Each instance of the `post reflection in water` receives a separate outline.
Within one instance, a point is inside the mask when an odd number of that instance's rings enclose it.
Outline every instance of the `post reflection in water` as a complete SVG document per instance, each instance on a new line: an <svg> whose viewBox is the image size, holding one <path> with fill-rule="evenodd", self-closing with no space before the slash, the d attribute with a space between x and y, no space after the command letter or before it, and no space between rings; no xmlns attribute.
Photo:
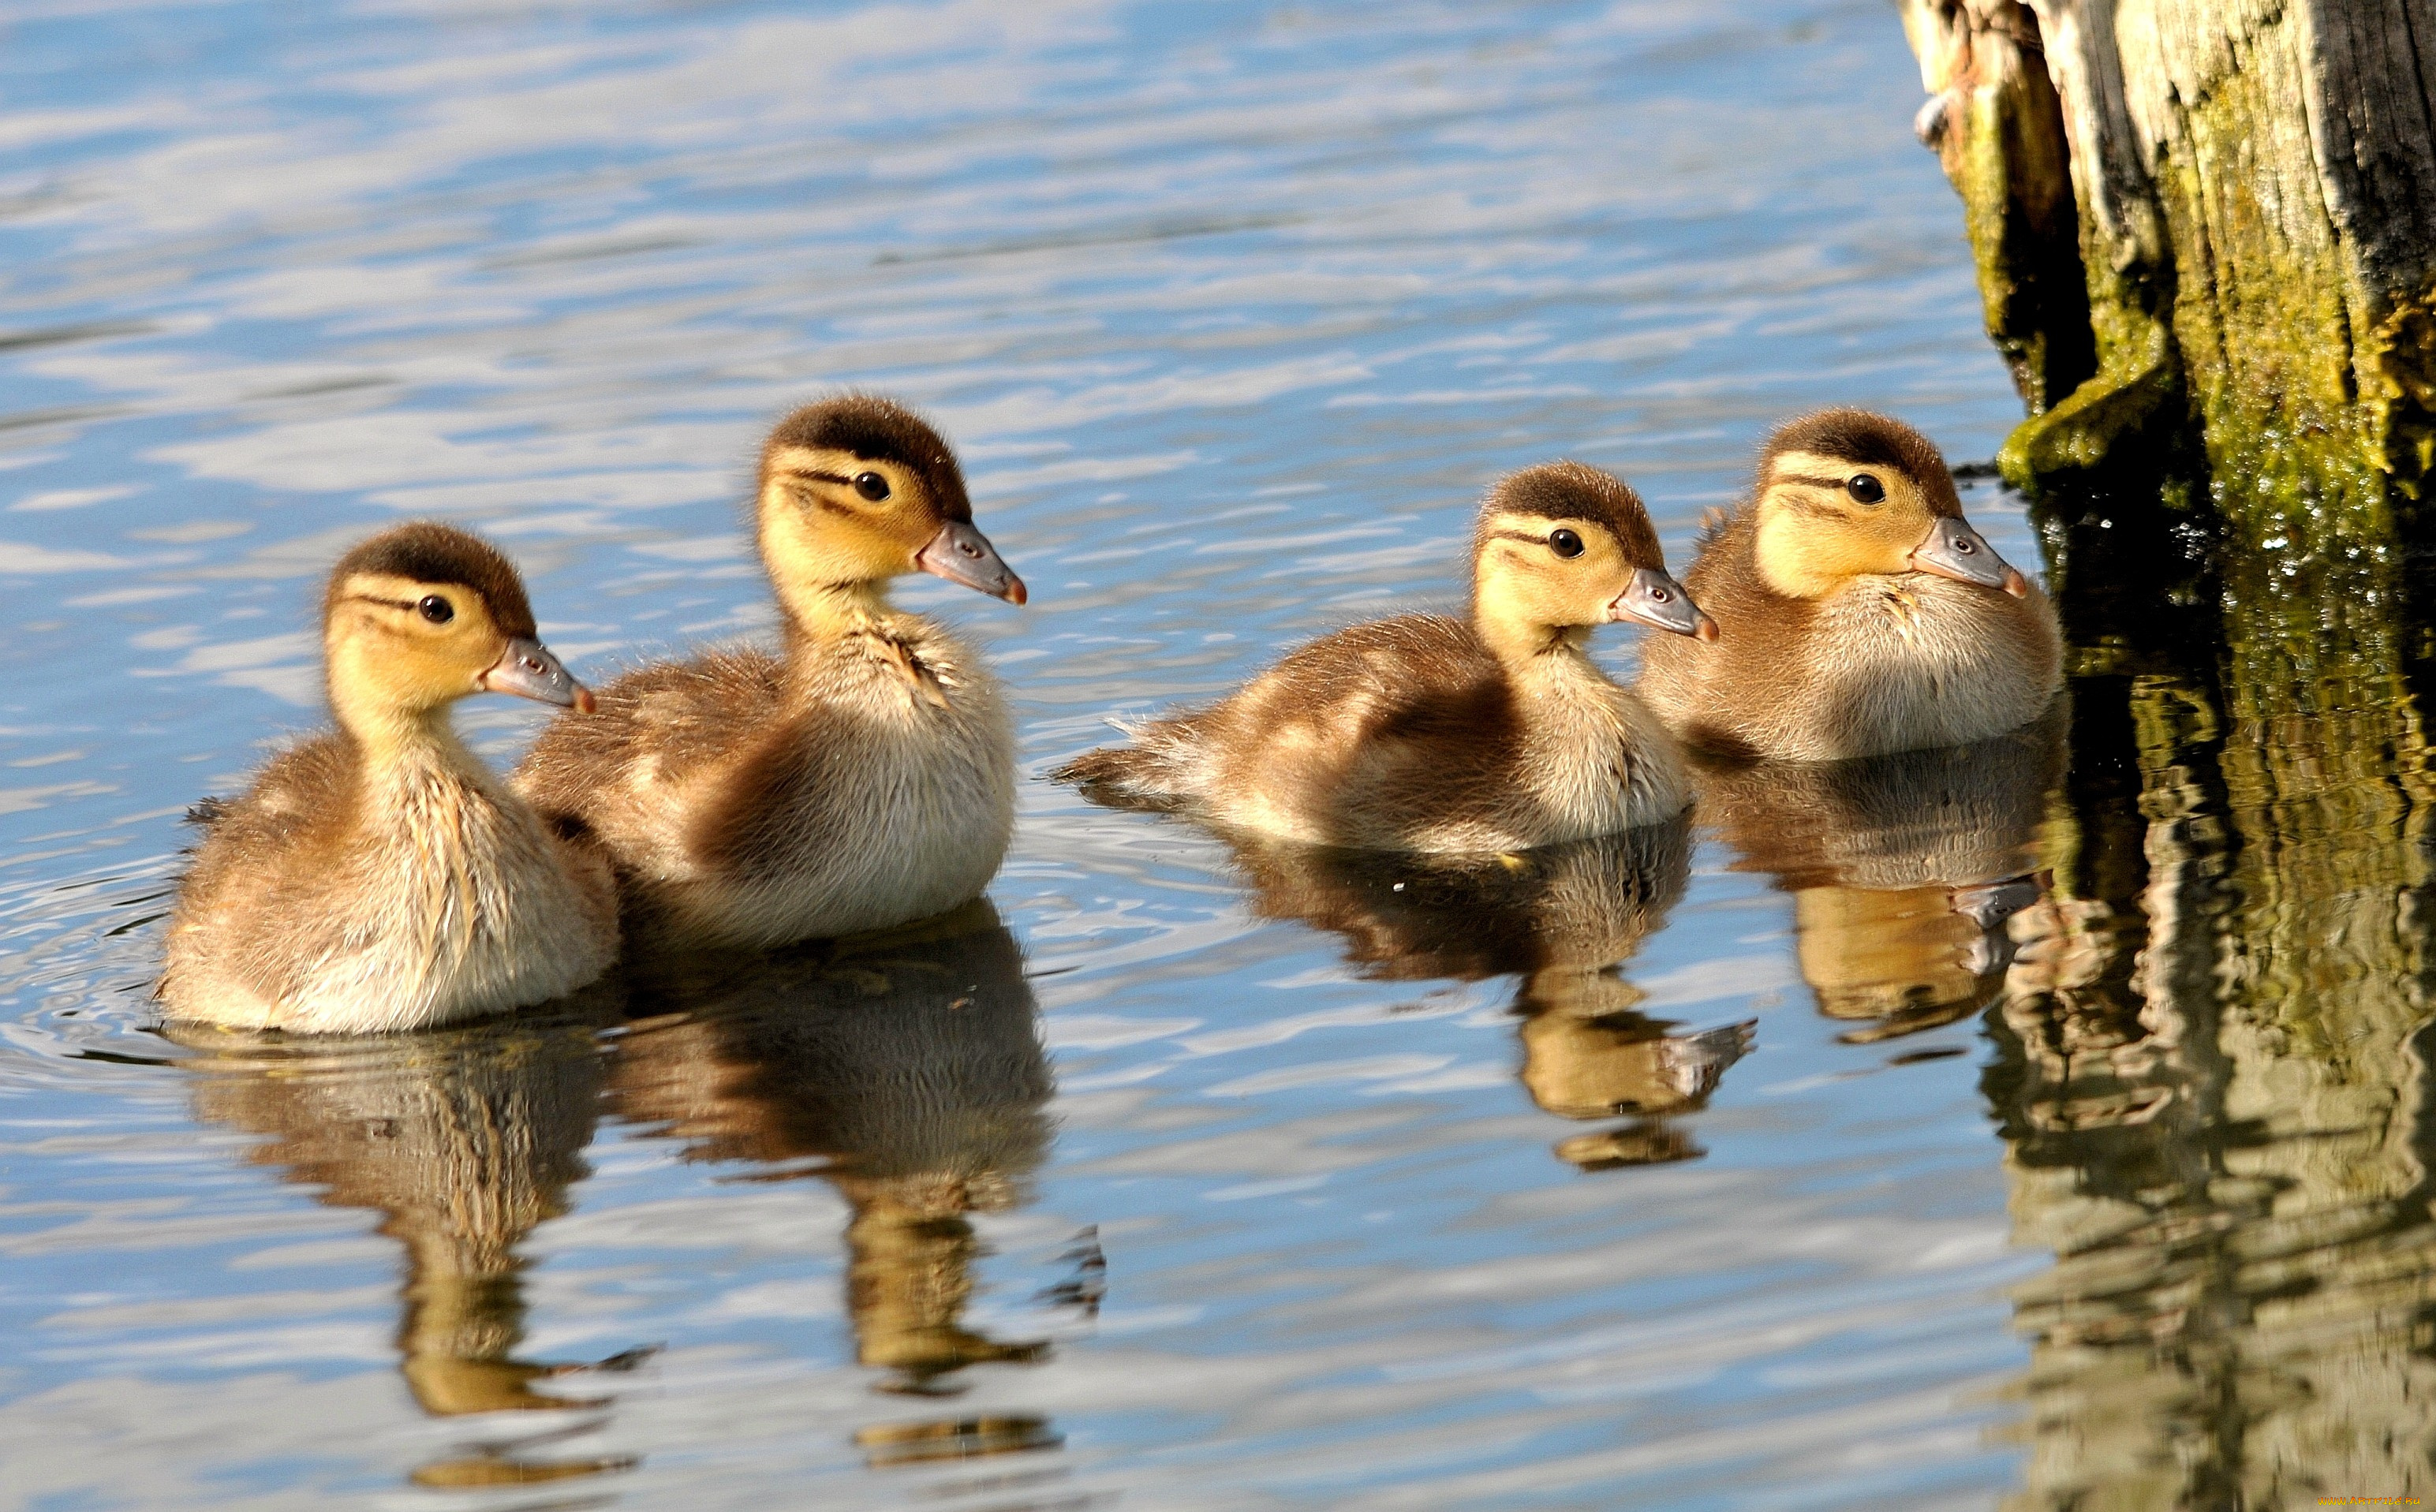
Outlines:
<svg viewBox="0 0 2436 1512"><path fill-rule="evenodd" d="M1703 1108L1726 1070L1750 1048L1753 1025L1746 1022L1695 1032L1637 1011L1644 994L1618 973L1686 889L1690 868L1689 824L1680 820L1599 839L1481 859L1315 848L1237 832L1225 835L1264 916L1302 921L1344 937L1348 958L1375 980L1517 978L1523 1086L1543 1111L1581 1121L1628 1116L1627 1123L1559 1141L1557 1154L1585 1171L1692 1159L1704 1153L1673 1119Z"/></svg>
<svg viewBox="0 0 2436 1512"><path fill-rule="evenodd" d="M2060 710L2022 731L1972 745L1827 763L1765 763L1711 766L1701 773L1700 816L1718 826L1747 869L1766 872L1793 897L1799 967L1823 1015L1858 1023L1839 1037L1862 1045L1950 1024L1988 1006L1999 994L2012 950L2007 921L2038 898L2039 841L2046 802L2063 773L2064 721Z"/></svg>
<svg viewBox="0 0 2436 1512"><path fill-rule="evenodd" d="M191 1099L200 1120L267 1138L251 1158L281 1169L286 1180L323 1187L322 1202L384 1213L380 1232L405 1246L406 1272L397 1340L404 1380L421 1407L434 1416L605 1408L611 1401L600 1372L627 1369L649 1354L641 1349L587 1365L537 1364L515 1358L526 1320L517 1247L535 1225L566 1210L568 1188L588 1173L580 1155L593 1136L603 1082L602 1059L592 1023L530 1016L520 1019L357 1040L238 1034L184 1025L171 1034L190 1050ZM461 1453L419 1467L411 1479L426 1487L464 1488L565 1480L631 1468L630 1458L554 1456L547 1446L597 1421L597 1412L539 1430L496 1426ZM581 1372L560 1394L535 1384Z"/></svg>
<svg viewBox="0 0 2436 1512"><path fill-rule="evenodd" d="M2056 1252L2057 1265L2014 1294L2033 1362L2020 1387L2028 1460L2014 1512L2079 1508L2283 1507L2329 1499L2436 1496L2436 1229L2429 1208L2436 1129L2428 1100L2431 885L2427 755L2410 690L2399 680L2319 685L2307 701L2273 699L2206 659L2115 656L2078 681L2074 770L2050 843L2056 895L2017 923L2023 948L1992 1027L1999 1051L1983 1083L2005 1137L2016 1238Z"/></svg>
<svg viewBox="0 0 2436 1512"><path fill-rule="evenodd" d="M966 1214L1011 1208L1047 1155L1053 1133L1044 1107L1053 1089L1018 945L984 900L940 920L878 937L757 957L705 957L639 963L628 982L635 1021L611 1064L613 1109L685 1143L689 1158L757 1163L772 1180L809 1175L828 1182L849 1203L847 1307L861 1363L888 1372L880 1389L916 1396L953 1396L965 1366L1047 1359L1046 1340L996 1341L962 1324L982 1246ZM1045 1417L1008 1415L935 1418L863 1430L857 1438L874 1465L1052 1448L1060 1440ZM1099 1261L1088 1238L1079 1260L1088 1272Z"/></svg>

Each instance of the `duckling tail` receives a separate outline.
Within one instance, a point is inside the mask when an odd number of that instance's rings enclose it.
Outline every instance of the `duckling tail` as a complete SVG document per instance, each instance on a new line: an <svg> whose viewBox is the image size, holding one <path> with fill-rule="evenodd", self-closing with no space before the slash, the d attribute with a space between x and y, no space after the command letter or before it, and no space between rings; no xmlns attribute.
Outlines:
<svg viewBox="0 0 2436 1512"><path fill-rule="evenodd" d="M205 796L189 807L184 815L184 822L200 828L208 829L226 816L233 805L227 800L217 796Z"/></svg>
<svg viewBox="0 0 2436 1512"><path fill-rule="evenodd" d="M1134 733L1138 743L1127 746L1106 747L1088 752L1050 773L1051 780L1076 787L1087 799L1106 807L1153 811L1172 811L1184 802L1178 749L1155 727Z"/></svg>
<svg viewBox="0 0 2436 1512"><path fill-rule="evenodd" d="M1694 553L1696 557L1709 548L1725 531L1731 519L1725 510L1713 506L1703 511L1695 544Z"/></svg>

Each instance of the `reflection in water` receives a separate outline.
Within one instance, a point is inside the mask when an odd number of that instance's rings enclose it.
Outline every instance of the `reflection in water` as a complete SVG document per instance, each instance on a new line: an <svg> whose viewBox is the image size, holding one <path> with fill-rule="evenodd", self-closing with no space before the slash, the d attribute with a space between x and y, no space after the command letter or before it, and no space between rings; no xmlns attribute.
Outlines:
<svg viewBox="0 0 2436 1512"><path fill-rule="evenodd" d="M1302 921L1345 937L1349 958L1376 980L1518 976L1523 1085L1542 1110L1577 1121L1630 1115L1627 1124L1563 1140L1557 1153L1584 1171L1696 1158L1702 1152L1670 1118L1702 1108L1727 1069L1751 1047L1749 1022L1685 1034L1678 1024L1637 1012L1643 993L1616 973L1681 895L1689 877L1689 825L1681 820L1600 839L1493 857L1422 856L1311 847L1244 833L1227 834L1262 915Z"/></svg>
<svg viewBox="0 0 2436 1512"><path fill-rule="evenodd" d="M185 1025L173 1034L200 1054L183 1063L193 1074L192 1102L200 1120L268 1137L252 1158L282 1168L286 1179L323 1187L322 1202L385 1213L380 1232L403 1243L408 1260L398 1340L403 1376L423 1410L436 1416L606 1406L606 1396L553 1396L534 1384L579 1369L626 1369L644 1357L640 1350L590 1367L529 1363L513 1355L525 1330L518 1246L534 1225L566 1211L567 1188L587 1173L580 1154L592 1138L602 1083L601 1055L589 1025L530 1017L354 1041L230 1034ZM629 1468L626 1458L550 1458L536 1451L564 1434L559 1428L477 1444L471 1453L421 1467L412 1478L425 1486L465 1487L552 1481Z"/></svg>
<svg viewBox="0 0 2436 1512"><path fill-rule="evenodd" d="M1045 1360L1046 1341L998 1342L961 1324L982 1246L966 1214L1008 1209L1047 1154L1052 1131L1043 1107L1053 1090L1018 946L985 901L906 931L760 957L698 957L650 964L631 985L633 1010L646 1016L622 1040L612 1066L612 1106L685 1142L690 1157L767 1165L774 1179L817 1174L849 1202L847 1304L861 1362L891 1373L883 1389L925 1397L954 1394L953 1373L974 1364ZM1045 1418L1013 1416L941 1419L866 1430L859 1438L874 1465L1035 1449L1058 1442Z"/></svg>
<svg viewBox="0 0 2436 1512"><path fill-rule="evenodd" d="M2426 743L2402 686L2313 687L2306 702L2359 709L2235 721L2214 659L2182 667L2160 655L2082 676L2075 692L2075 767L2051 845L2057 895L2015 924L2025 944L1992 1026L2000 1052L1984 1084L2005 1134L2016 1237L2056 1250L2057 1266L2014 1294L2033 1362L2021 1386L2029 1459L2014 1509L2299 1506L2324 1497L2427 1497L2436 1487L2436 1234L2429 1208L2436 1130L2427 1103L2431 892Z"/></svg>
<svg viewBox="0 0 2436 1512"><path fill-rule="evenodd" d="M1849 1043L1869 1043L1949 1024L1987 1005L1997 994L2012 953L2005 921L2039 897L2037 846L2047 796L2062 774L2064 723L2060 712L2021 731L1973 745L1830 763L1762 763L1704 769L1699 814L1719 826L1743 858L1742 868L1769 872L1794 899L1798 964L1825 1016L1866 1022L1841 1036Z"/></svg>

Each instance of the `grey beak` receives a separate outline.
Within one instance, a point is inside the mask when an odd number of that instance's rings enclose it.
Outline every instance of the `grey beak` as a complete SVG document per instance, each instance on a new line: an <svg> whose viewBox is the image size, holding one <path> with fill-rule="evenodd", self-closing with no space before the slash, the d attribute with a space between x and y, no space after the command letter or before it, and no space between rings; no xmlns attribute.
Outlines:
<svg viewBox="0 0 2436 1512"><path fill-rule="evenodd" d="M1712 642L1718 636L1715 622L1700 610L1681 585L1662 569L1643 567L1636 570L1627 588L1608 605L1609 620L1633 619L1657 628Z"/></svg>
<svg viewBox="0 0 2436 1512"><path fill-rule="evenodd" d="M498 660L478 676L477 684L485 690L520 696L588 714L597 706L591 691L570 675L555 655L536 640L512 636Z"/></svg>
<svg viewBox="0 0 2436 1512"><path fill-rule="evenodd" d="M915 555L914 564L920 569L1017 605L1023 605L1029 597L1022 582L1002 561L987 539L969 523L951 521L944 525Z"/></svg>
<svg viewBox="0 0 2436 1512"><path fill-rule="evenodd" d="M1966 521L1957 516L1938 519L1923 541L1913 549L1909 559L1910 567L1974 584L1999 588L2019 599L2028 591L2026 578L2006 563Z"/></svg>

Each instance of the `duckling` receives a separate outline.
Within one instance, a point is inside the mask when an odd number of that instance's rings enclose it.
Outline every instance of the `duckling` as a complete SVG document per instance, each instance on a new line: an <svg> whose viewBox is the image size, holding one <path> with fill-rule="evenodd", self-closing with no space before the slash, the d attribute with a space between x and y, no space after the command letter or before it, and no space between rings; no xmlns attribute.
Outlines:
<svg viewBox="0 0 2436 1512"><path fill-rule="evenodd" d="M453 704L484 689L582 709L591 696L539 642L522 582L507 560L484 542L450 527L418 522L382 532L349 551L330 576L323 607L326 683L338 731L304 740L269 762L244 797L197 811L208 827L173 912L159 996L170 1017L235 1028L357 1034L432 1027L553 999L590 982L609 965L618 945L614 883L604 860L559 836L459 740L449 722Z"/></svg>
<svg viewBox="0 0 2436 1512"><path fill-rule="evenodd" d="M758 545L784 617L781 654L729 650L635 669L600 689L597 713L555 721L512 778L546 812L588 830L615 860L634 924L662 944L766 947L886 928L944 912L977 896L996 872L1012 833L1014 741L1011 719L989 669L933 621L888 604L890 580L921 570L1019 605L1026 588L973 524L965 481L947 441L914 412L879 397L848 395L804 407L778 423L761 448L756 506Z"/></svg>
<svg viewBox="0 0 2436 1512"><path fill-rule="evenodd" d="M1753 499L1716 527L1686 578L1727 632L1716 644L1655 643L1646 653L1637 689L1675 734L1706 750L1786 759L1825 760L1966 743L2018 728L2039 716L2061 688L2061 643L2055 614L2045 596L1998 556L1964 519L1951 474L1933 443L1901 422L1861 410L1831 409L1783 426L1764 447Z"/></svg>
<svg viewBox="0 0 2436 1512"><path fill-rule="evenodd" d="M1584 650L1592 626L1630 618L1688 637L1714 635L1715 627L1665 570L1661 547L1640 497L1618 478L1583 464L1557 461L1500 480L1483 503L1472 543L1473 599L1469 621L1416 614L1351 627L1301 648L1219 704L1133 729L1134 744L1088 753L1053 774L1103 802L1156 808L1192 808L1209 821L1308 843L1415 852L1505 851L1607 834L1672 818L1688 805L1692 791L1678 751L1640 700L1607 677Z"/></svg>

